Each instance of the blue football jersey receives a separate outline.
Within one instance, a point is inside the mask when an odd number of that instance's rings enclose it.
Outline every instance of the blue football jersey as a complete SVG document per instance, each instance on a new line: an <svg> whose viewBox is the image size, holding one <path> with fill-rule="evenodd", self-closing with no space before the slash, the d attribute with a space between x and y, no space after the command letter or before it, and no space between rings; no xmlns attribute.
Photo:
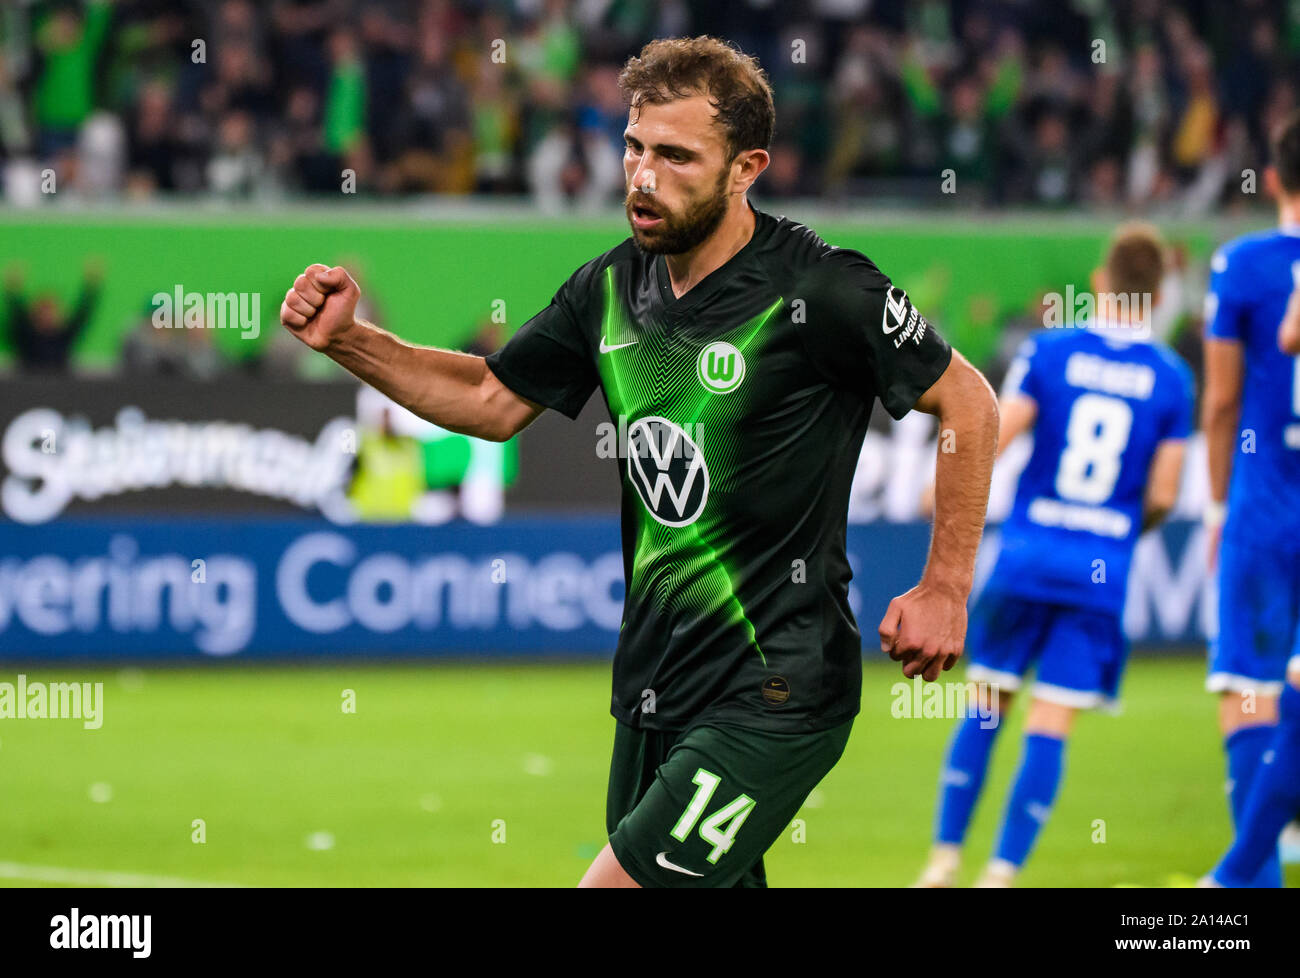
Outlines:
<svg viewBox="0 0 1300 978"><path fill-rule="evenodd" d="M1300 359L1280 352L1276 337L1291 292L1300 280L1300 235L1277 230L1241 237L1221 247L1212 258L1210 288L1206 301L1206 330L1208 337L1241 341L1243 346L1244 370L1237 451L1233 454L1224 540L1236 539L1291 552L1300 552Z"/></svg>
<svg viewBox="0 0 1300 978"><path fill-rule="evenodd" d="M1133 549L1141 531L1144 496L1152 461L1159 443L1189 436L1193 406L1193 382L1189 367L1166 346L1126 336L1121 330L1068 328L1043 331L1025 341L1008 373L1003 396L1017 392L1035 400L1037 407L1032 454L1019 480L1014 505L1002 528L1000 554L986 589L1049 603L1121 613Z"/></svg>

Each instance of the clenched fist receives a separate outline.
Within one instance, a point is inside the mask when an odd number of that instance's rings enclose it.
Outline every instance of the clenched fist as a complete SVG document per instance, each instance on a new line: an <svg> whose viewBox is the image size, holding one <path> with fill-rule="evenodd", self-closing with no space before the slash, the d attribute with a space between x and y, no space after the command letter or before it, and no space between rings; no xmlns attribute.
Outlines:
<svg viewBox="0 0 1300 978"><path fill-rule="evenodd" d="M963 653L967 622L966 595L953 590L932 588L923 583L892 600L878 628L882 652L887 652L892 660L903 662L903 675L910 679L920 674L927 682L934 682L941 672L952 668Z"/></svg>
<svg viewBox="0 0 1300 978"><path fill-rule="evenodd" d="M359 287L342 266L330 268L322 264L313 264L306 268L286 294L280 313L281 323L308 346L317 351L324 351L355 326L354 314L360 294Z"/></svg>

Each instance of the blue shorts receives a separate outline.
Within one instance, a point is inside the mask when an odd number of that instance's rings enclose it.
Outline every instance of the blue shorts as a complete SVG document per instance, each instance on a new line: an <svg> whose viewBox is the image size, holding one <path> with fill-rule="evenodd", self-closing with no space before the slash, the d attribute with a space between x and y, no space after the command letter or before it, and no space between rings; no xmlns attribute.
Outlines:
<svg viewBox="0 0 1300 978"><path fill-rule="evenodd" d="M1116 708L1119 688L1128 649L1119 614L1042 602L1009 595L985 592L975 607L968 631L969 664L966 675L973 681L994 684L1008 691L1017 691L1028 668L1038 663L1032 697L1076 708Z"/></svg>
<svg viewBox="0 0 1300 978"><path fill-rule="evenodd" d="M1220 549L1218 579L1218 634L1209 644L1209 665L1206 689L1212 692L1253 690L1262 695L1279 695L1289 667L1300 670L1300 557L1244 545L1239 541L1224 539Z"/></svg>

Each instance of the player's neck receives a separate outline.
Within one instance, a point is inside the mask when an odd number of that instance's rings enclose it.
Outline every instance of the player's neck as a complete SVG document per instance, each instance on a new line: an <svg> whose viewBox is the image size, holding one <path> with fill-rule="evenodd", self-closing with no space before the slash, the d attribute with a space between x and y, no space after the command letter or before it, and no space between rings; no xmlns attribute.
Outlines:
<svg viewBox="0 0 1300 978"><path fill-rule="evenodd" d="M1280 229L1292 232L1300 232L1300 195L1281 197L1278 202L1278 221Z"/></svg>
<svg viewBox="0 0 1300 978"><path fill-rule="evenodd" d="M1150 339L1152 334L1150 314L1138 317L1125 313L1101 318L1090 327L1091 331L1104 339L1112 340L1124 343Z"/></svg>
<svg viewBox="0 0 1300 978"><path fill-rule="evenodd" d="M679 298L714 271L721 267L741 250L752 238L756 224L754 213L747 200L747 196L743 194L734 199L726 215L713 234L692 250L665 257L674 296Z"/></svg>

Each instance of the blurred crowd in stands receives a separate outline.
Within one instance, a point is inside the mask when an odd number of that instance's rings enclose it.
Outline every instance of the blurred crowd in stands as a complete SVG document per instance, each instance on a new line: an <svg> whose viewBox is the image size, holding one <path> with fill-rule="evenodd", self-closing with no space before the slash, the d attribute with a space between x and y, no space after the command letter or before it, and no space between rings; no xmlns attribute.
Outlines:
<svg viewBox="0 0 1300 978"><path fill-rule="evenodd" d="M287 331L275 326L264 343L243 345L238 356L216 344L214 325L203 308L187 310L170 323L161 322L160 292L155 294L123 326L117 370L128 376L209 381L238 372L267 379L336 380L349 376L328 358L315 355ZM76 348L98 308L107 264L104 255L91 255L82 262L79 287L70 293L41 284L34 287L28 281L29 268L25 262L10 262L0 270L0 348L8 347L14 367L21 373L48 376L70 373L76 366ZM502 346L506 338L502 324L488 315L475 324L472 336L462 345L463 351L483 357ZM386 319L366 281L364 259L351 253L340 260L360 282L366 283L356 310L357 316L374 322Z"/></svg>
<svg viewBox="0 0 1300 978"><path fill-rule="evenodd" d="M18 204L40 201L43 171L53 170L58 190L87 198L147 198L171 192L253 200L301 194L528 194L547 210L583 209L618 201L625 108L616 83L620 64L653 37L708 33L728 38L762 60L777 95L777 135L762 194L789 197L1130 208L1194 214L1251 204L1241 171L1262 166L1270 123L1297 104L1293 76L1300 54L1300 6L1286 0L443 0L8 0L0 5L0 164L5 198Z"/></svg>
<svg viewBox="0 0 1300 978"><path fill-rule="evenodd" d="M1296 106L1300 42L1299 0L359 0L0 0L0 193L8 204L38 204L51 189L62 200L267 200L348 193L384 200L420 194L528 196L547 211L584 210L618 201L625 106L616 82L621 63L650 38L708 33L728 38L762 60L777 94L777 135L758 195L869 203L1035 206L1089 213L1128 209L1186 217L1266 206L1259 173L1273 121ZM15 363L29 370L62 371L96 309L103 259L89 263L78 291L29 290L22 265L5 265L0 323ZM237 364L215 347L210 330L155 330L146 309L123 343L121 364L131 372L205 379L235 368L294 376L331 367L282 334ZM1189 316L1201 289L1188 286L1185 295L1169 321Z"/></svg>

